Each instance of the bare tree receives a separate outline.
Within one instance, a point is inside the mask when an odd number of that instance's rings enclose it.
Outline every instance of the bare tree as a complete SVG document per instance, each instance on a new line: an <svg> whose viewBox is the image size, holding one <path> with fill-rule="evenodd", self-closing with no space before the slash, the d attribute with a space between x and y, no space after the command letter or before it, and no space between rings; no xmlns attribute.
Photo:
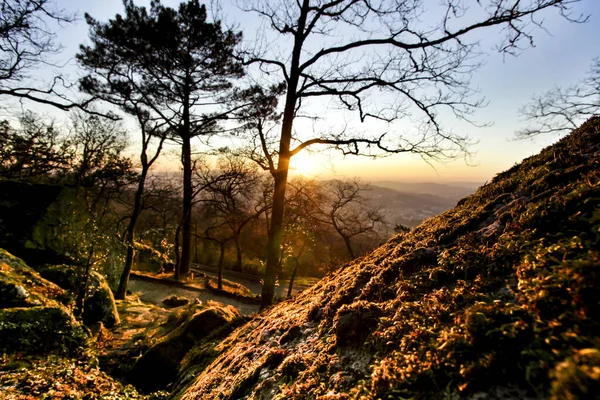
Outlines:
<svg viewBox="0 0 600 400"><path fill-rule="evenodd" d="M234 241L236 249L236 261L235 270L242 271L242 251L239 238L245 226L251 221L257 218L267 210L269 206L261 204L256 198L262 194L256 190L261 180L257 170L244 159L229 154L220 158L216 170L206 167L199 170L198 176L202 183L203 192L198 201L203 203L205 209L213 223L204 230L204 238L218 243L220 248L220 254L218 266L218 288L222 290L222 275L225 247L228 242Z"/></svg>
<svg viewBox="0 0 600 400"><path fill-rule="evenodd" d="M352 243L353 238L363 235L377 235L377 226L383 224L384 218L380 210L369 206L362 192L370 190L368 185L364 185L357 179L351 180L333 180L326 183L326 191L328 192L327 209L324 214L329 218L325 221L331 224L331 225L344 242L351 260L356 258L357 254Z"/></svg>
<svg viewBox="0 0 600 400"><path fill-rule="evenodd" d="M15 99L31 101L52 106L63 110L80 109L85 110L96 99L92 97L80 102L75 101L69 98L69 92L73 85L60 75L54 76L51 83L44 85L39 85L39 79L32 76L32 72L60 66L53 63L52 56L61 51L61 46L56 43L56 34L52 30L51 24L65 25L73 22L75 17L55 7L52 0L1 0L0 5L0 95Z"/></svg>
<svg viewBox="0 0 600 400"><path fill-rule="evenodd" d="M290 159L308 146L319 146L337 149L344 154L415 153L427 159L453 157L467 152L467 138L443 129L440 112L445 109L459 118L468 119L473 109L481 105L481 99L474 100L469 78L477 66L477 32L495 27L503 33L499 46L500 51L509 53L517 51L520 44L532 42L531 28L542 24L535 18L539 12L553 8L569 19L569 5L578 0L483 0L469 8L460 0L444 0L433 10L426 9L421 0L411 0L399 2L377 2L369 0L250 0L241 2L241 7L264 18L270 31L264 34L267 51L252 52L246 59L268 77L276 76L285 83L284 103L280 129L274 137L269 138L264 131L256 133L266 166L274 177L274 196L269 233L268 255L262 297L262 307L272 304L283 228L285 196ZM307 104L322 101L336 103L340 108L357 113L361 123L368 120L388 123L407 118L422 128L414 135L371 133L356 134L344 129L306 135L306 128L295 132L294 125L299 117L307 116ZM277 35L286 36L286 48L277 53Z"/></svg>
<svg viewBox="0 0 600 400"><path fill-rule="evenodd" d="M319 217L325 197L322 185L313 179L295 178L289 182L289 189L286 195L285 223L282 238L282 259L293 262L288 285L287 297L291 297L295 280L300 268L302 256L317 247L315 238L322 232L322 225ZM323 243L319 242L320 247L323 247Z"/></svg>
<svg viewBox="0 0 600 400"><path fill-rule="evenodd" d="M16 128L10 125L8 121L1 121L0 126L0 177L21 180L34 180L51 181L56 175L69 169L74 155L69 143L61 135L61 130L56 128L55 123L47 123L31 112L23 114L20 118L20 127Z"/></svg>
<svg viewBox="0 0 600 400"><path fill-rule="evenodd" d="M131 183L137 180L137 174L133 171L130 159L124 155L127 144L127 136L120 122L80 111L71 114L69 143L73 153L70 170L63 173L61 178L63 183L74 188L77 200L75 204L82 208L74 211L81 213L81 222L65 226L67 231L58 234L56 240L65 244L62 253L71 255L78 263L78 291L76 299L76 310L82 311L90 273L94 267L108 260L112 245L117 237L114 222L115 218L113 203Z"/></svg>
<svg viewBox="0 0 600 400"><path fill-rule="evenodd" d="M591 116L600 114L600 58L594 58L587 77L579 83L566 87L556 87L541 95L535 96L532 101L520 110L520 114L525 117L527 121L534 122L535 126L529 126L517 132L517 138L531 137L541 134L566 133L576 128L585 120Z"/></svg>

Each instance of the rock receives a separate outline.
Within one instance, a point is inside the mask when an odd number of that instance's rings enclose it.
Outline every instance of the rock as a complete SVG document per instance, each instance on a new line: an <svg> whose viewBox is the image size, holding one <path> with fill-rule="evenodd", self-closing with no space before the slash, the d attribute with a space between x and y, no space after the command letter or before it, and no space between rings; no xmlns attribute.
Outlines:
<svg viewBox="0 0 600 400"><path fill-rule="evenodd" d="M82 317L85 324L92 327L101 321L106 328L111 328L117 325L120 321L115 301L114 296L104 276L92 270L88 282L88 288L84 304L83 316ZM64 289L73 293L78 292L75 266L61 264L63 265L46 265L35 267L43 277L55 283Z"/></svg>
<svg viewBox="0 0 600 400"><path fill-rule="evenodd" d="M20 259L14 256L3 249L0 249L0 309L5 308L43 306L50 306L55 307L62 303L68 302L69 295L61 288L40 276L36 271L29 267Z"/></svg>
<svg viewBox="0 0 600 400"><path fill-rule="evenodd" d="M105 278L100 274L96 272L91 272L88 283L88 289L85 300L83 315L83 320L86 325L89 325L101 322L109 329L120 323L120 320L113 294Z"/></svg>
<svg viewBox="0 0 600 400"><path fill-rule="evenodd" d="M45 307L12 308L0 310L0 353L18 353L36 355L54 353L75 355L87 346L88 335L85 329L79 325L67 309L61 306L53 307Z"/></svg>
<svg viewBox="0 0 600 400"><path fill-rule="evenodd" d="M178 307L189 304L190 300L184 297L179 297L175 295L165 298L162 302L162 303L169 308L173 308Z"/></svg>
<svg viewBox="0 0 600 400"><path fill-rule="evenodd" d="M147 392L151 392L163 389L170 383L175 380L179 371L181 362L186 354L193 348L195 344L208 336L216 330L230 323L240 315L232 306L224 307L211 307L198 311L179 327L166 336L163 340L151 347L135 364L129 374L128 380L141 390Z"/></svg>
<svg viewBox="0 0 600 400"><path fill-rule="evenodd" d="M35 270L44 278L56 284L64 289L75 293L77 286L77 274L74 266L63 264L44 264L35 267Z"/></svg>
<svg viewBox="0 0 600 400"><path fill-rule="evenodd" d="M25 307L30 306L29 302L27 301L29 294L24 287L11 282L7 282L3 280L0 283L0 308Z"/></svg>

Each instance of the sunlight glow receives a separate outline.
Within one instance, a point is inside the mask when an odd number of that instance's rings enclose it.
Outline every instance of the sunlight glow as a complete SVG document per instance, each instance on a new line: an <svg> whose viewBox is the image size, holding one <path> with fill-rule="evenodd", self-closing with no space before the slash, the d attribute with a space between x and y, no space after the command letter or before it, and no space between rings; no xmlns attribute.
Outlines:
<svg viewBox="0 0 600 400"><path fill-rule="evenodd" d="M307 177L313 177L323 171L320 165L317 154L311 154L305 151L302 151L291 158L290 165L290 172L294 175L299 175Z"/></svg>

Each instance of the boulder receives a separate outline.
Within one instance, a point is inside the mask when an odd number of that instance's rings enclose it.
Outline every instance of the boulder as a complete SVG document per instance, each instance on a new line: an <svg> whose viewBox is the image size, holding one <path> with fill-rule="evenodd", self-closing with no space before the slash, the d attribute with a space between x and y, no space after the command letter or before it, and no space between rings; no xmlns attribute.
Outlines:
<svg viewBox="0 0 600 400"><path fill-rule="evenodd" d="M90 325L102 322L106 327L111 328L120 323L120 320L113 294L105 278L94 270L90 275L88 283L88 288L85 300L83 314L83 320L86 325Z"/></svg>
<svg viewBox="0 0 600 400"><path fill-rule="evenodd" d="M43 264L35 266L35 270L44 278L56 284L64 289L75 293L77 286L77 278L76 267L68 264Z"/></svg>
<svg viewBox="0 0 600 400"><path fill-rule="evenodd" d="M190 300L184 297L179 297L175 295L173 295L164 299L162 302L166 307L170 308L174 308L182 306L189 304Z"/></svg>
<svg viewBox="0 0 600 400"><path fill-rule="evenodd" d="M84 348L89 337L86 330L78 324L71 313L62 303L68 303L69 295L64 289L45 279L21 260L4 250L0 248L0 353L45 354L49 353L72 354L77 352Z"/></svg>
<svg viewBox="0 0 600 400"><path fill-rule="evenodd" d="M62 303L67 303L69 298L68 293L63 289L39 275L36 271L29 267L20 259L14 256L3 249L0 249L0 309L18 307L50 306L55 307Z"/></svg>
<svg viewBox="0 0 600 400"><path fill-rule="evenodd" d="M87 347L89 336L84 328L79 325L67 309L63 306L49 307L41 306L37 307L24 307L4 309L0 310L0 353L14 354L16 353L34 355L54 353L64 355L76 355Z"/></svg>
<svg viewBox="0 0 600 400"><path fill-rule="evenodd" d="M90 326L102 322L105 327L111 328L117 325L120 321L118 312L113 294L104 276L92 270L88 282L88 289L86 295L82 317L85 324ZM73 293L77 293L77 280L75 266L60 264L62 265L45 265L36 267L41 276L55 283L62 288Z"/></svg>
<svg viewBox="0 0 600 400"><path fill-rule="evenodd" d="M179 327L170 333L162 340L150 348L135 364L127 379L139 389L146 392L152 392L166 388L168 384L175 380L179 371L181 362L186 354L199 342L208 337L214 332L230 323L239 316L239 312L231 306L224 307L213 306L198 311Z"/></svg>

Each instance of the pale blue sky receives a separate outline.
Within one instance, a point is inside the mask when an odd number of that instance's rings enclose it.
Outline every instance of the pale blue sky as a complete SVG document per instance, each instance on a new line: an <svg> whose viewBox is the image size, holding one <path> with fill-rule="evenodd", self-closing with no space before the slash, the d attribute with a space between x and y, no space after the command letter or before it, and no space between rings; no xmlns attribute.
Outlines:
<svg viewBox="0 0 600 400"><path fill-rule="evenodd" d="M401 155L375 161L353 157L345 160L334 159L336 173L351 176L357 175L369 180L384 179L450 181L485 181L556 140L556 137L537 138L533 141L512 141L514 131L525 126L516 113L534 94L543 92L557 85L567 85L583 78L588 70L593 57L600 56L600 0L583 0L573 7L574 14L591 14L587 24L572 24L551 13L543 15L548 33L539 30L535 36L535 47L528 49L517 57L503 56L493 50L494 32L482 40L482 49L487 53L482 59L485 65L474 74L473 83L487 99L488 105L476 114L476 120L494 122L491 127L477 128L467 124L453 124L453 129L458 132L465 132L478 143L471 148L476 154L474 161L476 166L466 166L462 160L449 164L435 165L436 170L414 157ZM65 10L78 13L81 19L78 23L61 31L58 38L65 48L61 58L68 61L76 51L79 44L87 39L87 27L81 16L86 12L102 22L122 11L121 0L84 1L80 0L58 0L57 5ZM328 156L301 156L296 164L307 164L298 169L315 172L320 170L321 176L330 176L331 169L323 171L319 165L328 166ZM223 8L226 15L244 28L241 22L247 18L231 6L229 1L223 1ZM163 0L165 4L174 6L179 2L175 0ZM149 1L138 2L147 6Z"/></svg>

